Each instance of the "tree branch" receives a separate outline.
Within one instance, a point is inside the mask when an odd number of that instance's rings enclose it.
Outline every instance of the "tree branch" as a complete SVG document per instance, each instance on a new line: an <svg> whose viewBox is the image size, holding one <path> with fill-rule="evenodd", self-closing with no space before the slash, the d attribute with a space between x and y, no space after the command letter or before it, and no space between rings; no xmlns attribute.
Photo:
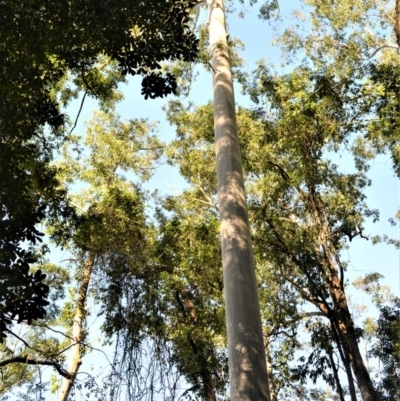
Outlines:
<svg viewBox="0 0 400 401"><path fill-rule="evenodd" d="M68 135L69 136L70 136L76 127L82 110L85 100L86 97L88 93L86 90L85 92L82 99L78 113L76 117L75 122Z"/></svg>
<svg viewBox="0 0 400 401"><path fill-rule="evenodd" d="M64 369L61 366L58 362L45 359L43 360L32 359L28 356L17 356L6 360L0 361L0 367L6 366L13 363L22 363L28 365L41 365L52 366L57 370L60 375L68 379L71 379L72 375Z"/></svg>
<svg viewBox="0 0 400 401"><path fill-rule="evenodd" d="M380 51L385 48L399 49L399 47L397 44L391 43L387 43L377 48L369 55L365 58L362 59L362 61L366 61L372 58Z"/></svg>

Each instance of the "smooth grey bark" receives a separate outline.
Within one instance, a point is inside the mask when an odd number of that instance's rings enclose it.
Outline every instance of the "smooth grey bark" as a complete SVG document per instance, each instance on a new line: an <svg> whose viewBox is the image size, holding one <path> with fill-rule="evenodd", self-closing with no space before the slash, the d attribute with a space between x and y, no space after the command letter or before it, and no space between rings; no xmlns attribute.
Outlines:
<svg viewBox="0 0 400 401"><path fill-rule="evenodd" d="M213 73L214 109L214 126L216 146L218 192L220 221L221 226L220 230L223 266L228 346L229 371L230 379L230 401L270 401L268 381L254 262L245 193L241 159L238 139L232 76L225 21L224 4L223 0L207 0L209 15L209 31L212 69Z"/></svg>

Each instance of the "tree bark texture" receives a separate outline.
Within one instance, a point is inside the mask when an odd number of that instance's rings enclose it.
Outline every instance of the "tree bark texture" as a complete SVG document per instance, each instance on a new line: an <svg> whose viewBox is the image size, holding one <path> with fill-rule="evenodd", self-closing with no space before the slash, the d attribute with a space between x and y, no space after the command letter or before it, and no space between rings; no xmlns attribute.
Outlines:
<svg viewBox="0 0 400 401"><path fill-rule="evenodd" d="M70 393L75 381L81 363L82 343L84 332L83 324L85 315L85 305L87 297L88 288L93 268L95 261L95 257L94 253L90 253L87 260L81 281L77 298L72 331L72 342L70 350L71 362L68 371L71 377L64 380L61 391L59 395L58 401L68 401Z"/></svg>
<svg viewBox="0 0 400 401"><path fill-rule="evenodd" d="M221 245L222 250L226 313L231 401L270 401L266 364L254 262L245 193L240 152L238 140L232 77L225 21L224 4L223 0L207 0L209 12L209 27L211 58L211 65L213 69L214 107L214 125L216 148Z"/></svg>

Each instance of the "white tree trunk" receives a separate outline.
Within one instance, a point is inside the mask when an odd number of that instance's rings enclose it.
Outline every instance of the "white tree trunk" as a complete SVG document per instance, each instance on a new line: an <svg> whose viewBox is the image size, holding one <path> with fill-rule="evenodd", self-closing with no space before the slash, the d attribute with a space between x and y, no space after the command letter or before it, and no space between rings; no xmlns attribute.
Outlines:
<svg viewBox="0 0 400 401"><path fill-rule="evenodd" d="M223 0L207 0L209 12L209 24L210 46L212 58L211 63L214 73L213 87L214 93L214 125L216 145L217 169L221 243L222 251L227 326L231 401L269 401L270 399L259 304L251 238L245 194L241 159L238 139L232 78L227 37Z"/></svg>
<svg viewBox="0 0 400 401"><path fill-rule="evenodd" d="M67 401L68 399L79 369L81 364L82 343L84 332L83 324L85 315L85 310L84 310L87 297L87 292L95 259L95 255L92 253L88 256L80 285L77 298L72 330L72 336L70 352L71 358L71 362L68 371L71 375L71 379L64 379L61 391L58 398L58 401Z"/></svg>

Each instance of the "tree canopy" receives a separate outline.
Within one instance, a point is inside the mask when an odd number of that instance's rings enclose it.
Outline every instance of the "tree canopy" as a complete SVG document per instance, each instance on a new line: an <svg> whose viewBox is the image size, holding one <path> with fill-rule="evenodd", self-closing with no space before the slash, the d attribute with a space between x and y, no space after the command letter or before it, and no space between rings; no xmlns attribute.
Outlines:
<svg viewBox="0 0 400 401"><path fill-rule="evenodd" d="M221 263L219 209L213 120L214 102L199 104L190 91L198 70L191 62L200 61L211 76L218 72L210 64L206 25L196 25L204 16L196 1L46 2L31 1L23 5L0 3L0 54L4 59L0 81L0 200L1 204L0 289L2 343L0 347L0 398L15 394L26 400L58 394L60 401L84 396L107 400L196 400L219 401L228 399L229 377L224 283ZM363 242L399 247L399 240L374 229L386 205L375 206L367 196L372 184L370 170L383 154L390 162L390 173L399 178L399 59L398 50L399 2L303 0L293 14L294 22L284 22L284 5L274 1L261 5L260 16L278 29L275 41L282 51L284 67L261 59L250 73L240 58L239 39L228 37L235 79L246 97L235 109L254 254L270 400L346 401L396 401L399 395L399 301L382 282L381 265L354 280L354 270L366 270L367 266L353 266L354 245ZM119 117L117 102L122 99L121 85L129 74L142 76L142 94L146 99L177 93L164 107L166 118L175 131L176 138L166 143L156 124L147 120ZM75 117L66 115L64 107L74 101L82 104L89 95L98 100L98 108L82 133ZM164 162L179 172L182 190L165 192L148 181ZM94 337L101 336L104 348L112 357L105 369L87 374L88 361L97 353ZM67 265L55 263L48 246L65 250ZM228 10L240 11L243 1L228 3ZM98 316L102 323L90 325ZM394 212L390 224L398 222Z"/></svg>
<svg viewBox="0 0 400 401"><path fill-rule="evenodd" d="M162 75L160 61L176 59L192 62L197 52L197 40L189 28L189 13L195 1L156 1L152 2L120 1L99 2L92 1L76 2L30 1L23 4L3 1L0 5L0 57L2 61L0 84L0 121L1 231L1 274L6 290L1 297L1 338L10 319L18 315L21 320L43 317L48 289L42 282L44 276L39 272L34 275L28 273L29 265L34 259L34 254L21 248L20 244L26 240L32 247L41 237L35 226L53 213L71 217L73 213L66 204L65 193L57 188L56 170L48 165L61 142L68 137L68 126L66 117L60 108L77 95L66 88L59 93L67 74L73 77L76 85L84 90L85 94L106 101L112 97L113 90L124 74L142 75L142 93L146 99L167 95L175 91L176 85L175 78L170 74ZM102 70L110 62L117 63L117 74L102 74Z"/></svg>

